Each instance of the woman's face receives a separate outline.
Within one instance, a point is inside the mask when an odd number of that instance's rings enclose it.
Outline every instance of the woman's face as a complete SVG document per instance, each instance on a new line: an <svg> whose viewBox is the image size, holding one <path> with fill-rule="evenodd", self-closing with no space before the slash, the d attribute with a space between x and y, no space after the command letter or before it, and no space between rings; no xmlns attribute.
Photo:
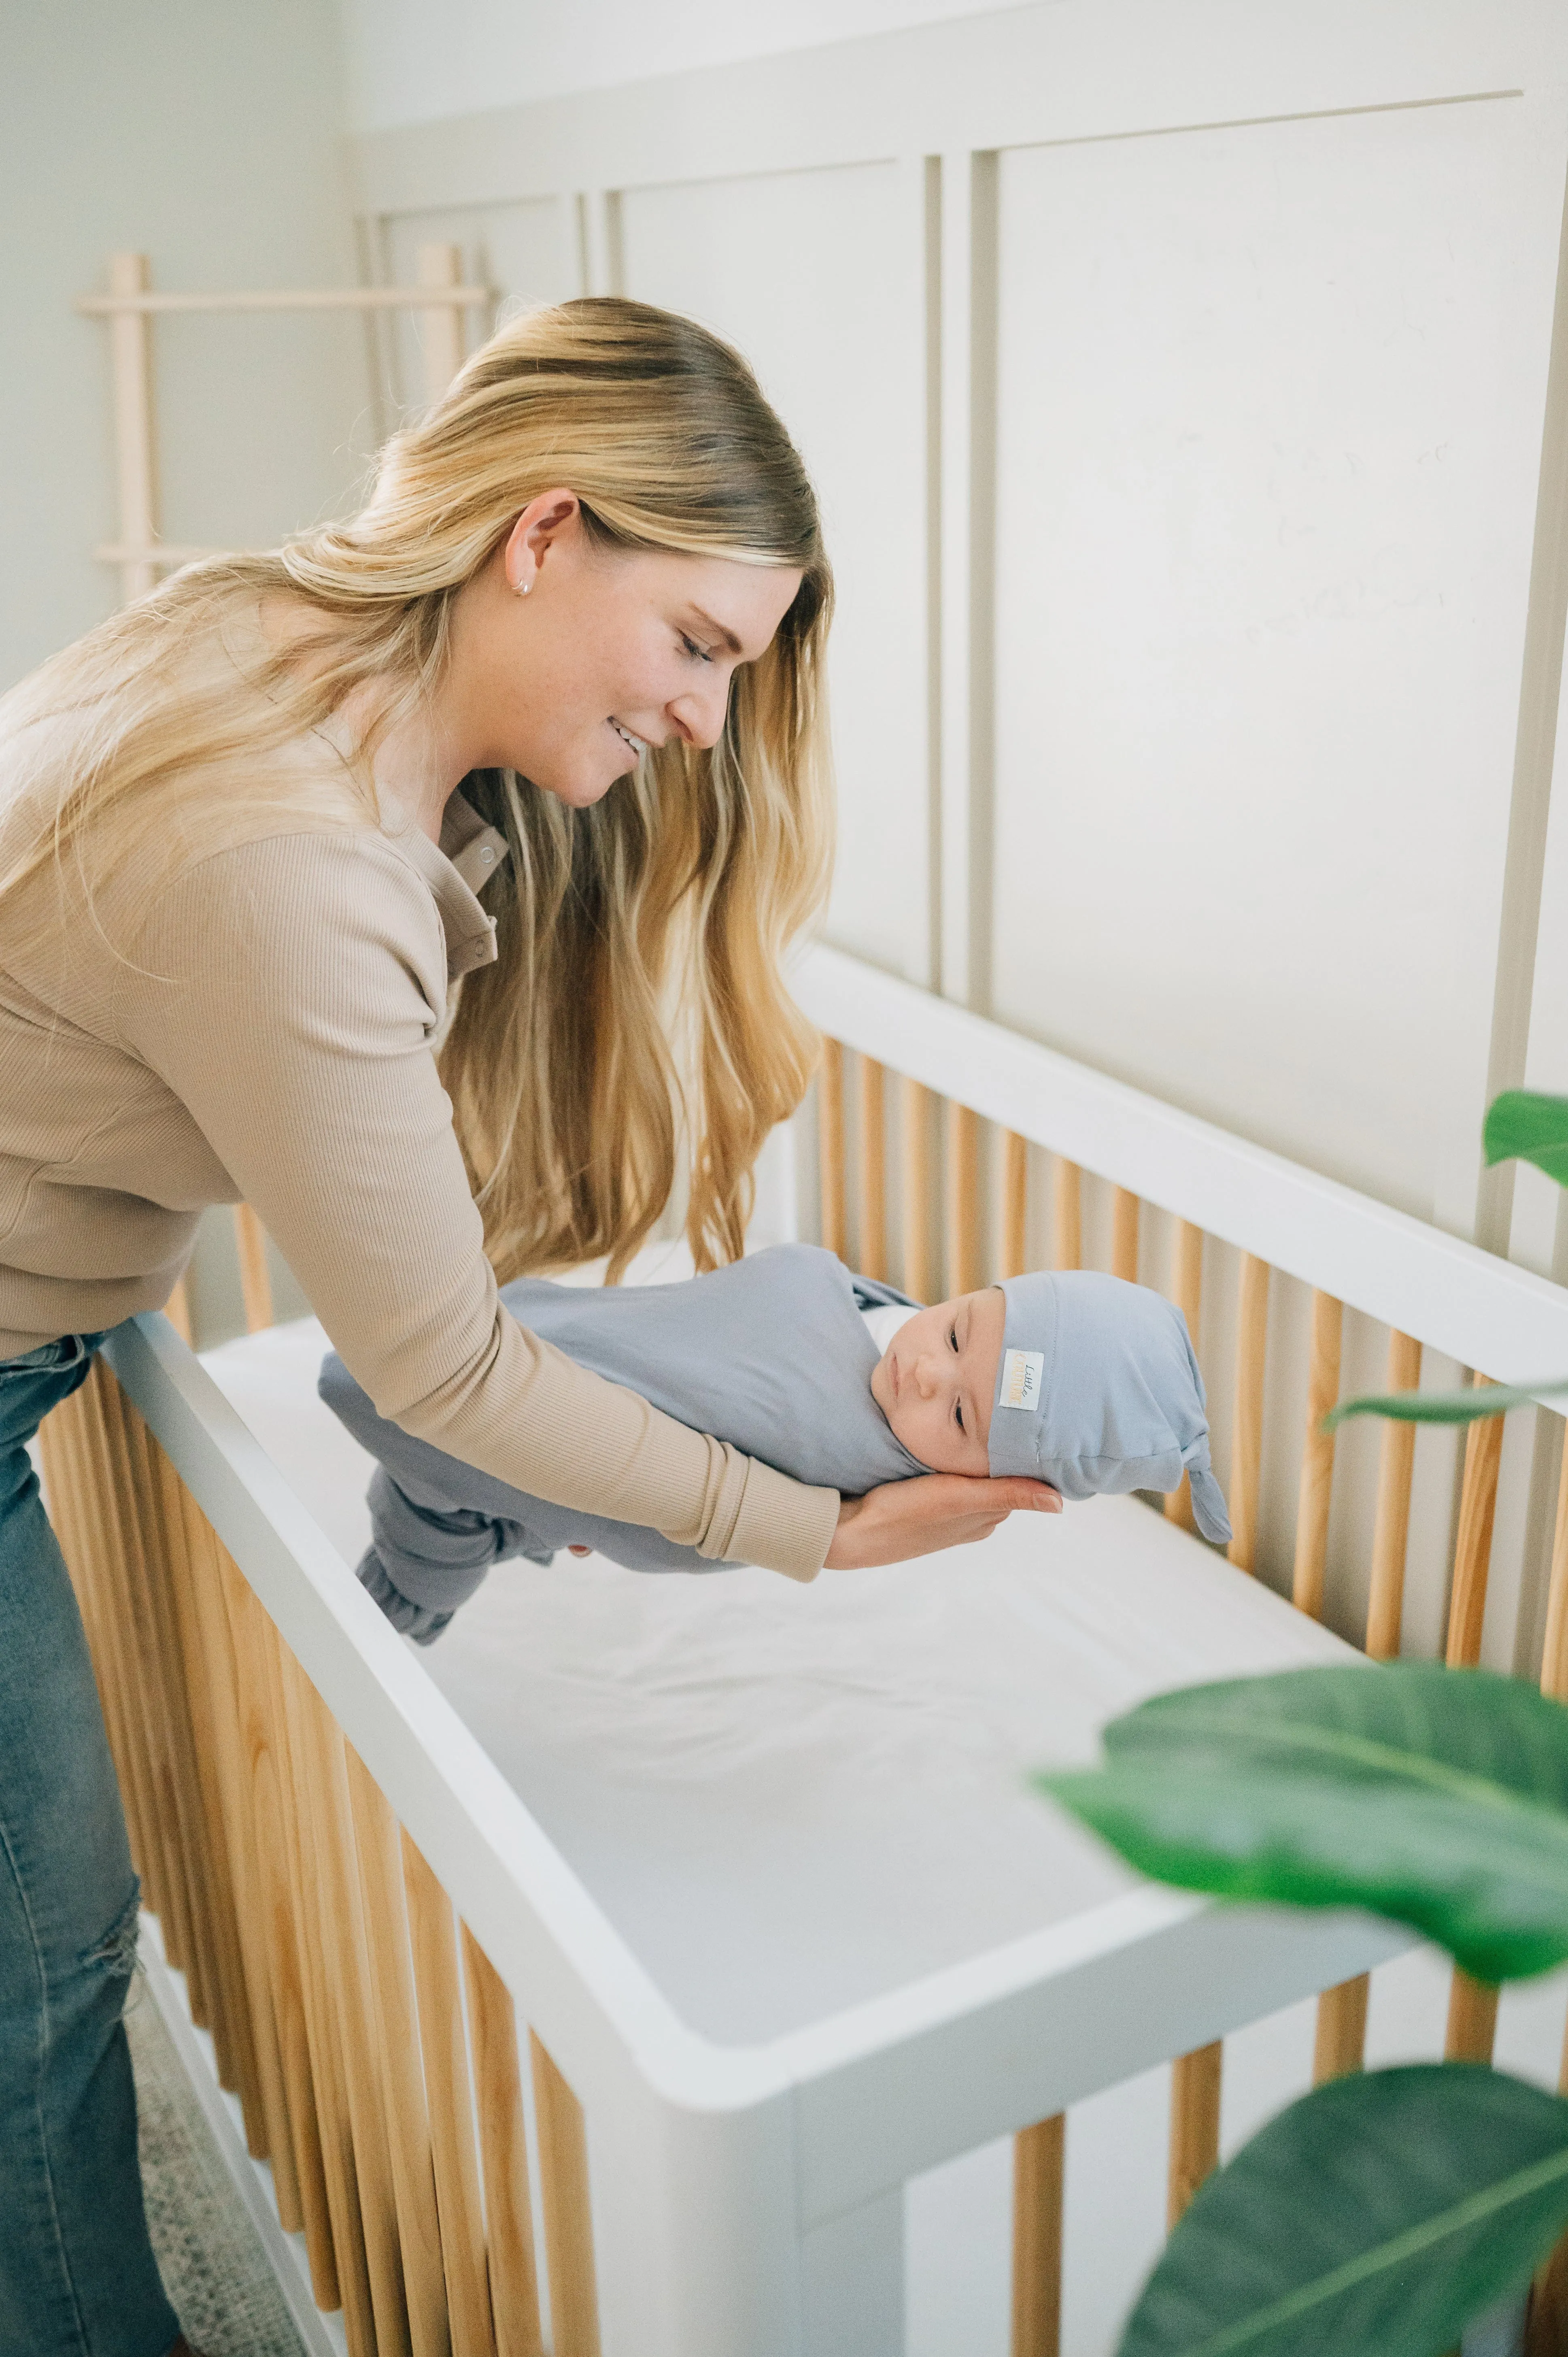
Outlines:
<svg viewBox="0 0 1568 2357"><path fill-rule="evenodd" d="M445 719L464 770L506 766L573 808L593 804L635 767L643 749L678 739L703 748L715 744L724 726L734 671L765 652L800 586L799 570L677 554L610 550L588 538L575 495L561 489L531 502L506 542L456 600Z"/></svg>

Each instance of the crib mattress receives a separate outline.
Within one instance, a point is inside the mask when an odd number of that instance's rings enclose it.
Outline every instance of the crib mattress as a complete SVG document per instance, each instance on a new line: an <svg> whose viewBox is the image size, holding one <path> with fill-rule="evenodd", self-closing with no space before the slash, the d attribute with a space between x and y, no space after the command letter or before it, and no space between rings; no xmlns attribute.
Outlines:
<svg viewBox="0 0 1568 2357"><path fill-rule="evenodd" d="M1016 1516L984 1544L875 1571L828 1572L804 1586L752 1568L700 1577L635 1575L596 1556L499 1566L436 1644L415 1654L682 2018L717 2042L760 2042L1078 1914L1126 1889L1132 1878L1090 1838L1026 1787L1029 1766L1091 1760L1101 1724L1152 1692L1207 1678L1357 1656L1261 1585L1136 1500L1099 1499L1048 1519ZM315 1395L325 1335L308 1319L222 1346L204 1364L349 1566L367 1544L367 1458Z"/></svg>

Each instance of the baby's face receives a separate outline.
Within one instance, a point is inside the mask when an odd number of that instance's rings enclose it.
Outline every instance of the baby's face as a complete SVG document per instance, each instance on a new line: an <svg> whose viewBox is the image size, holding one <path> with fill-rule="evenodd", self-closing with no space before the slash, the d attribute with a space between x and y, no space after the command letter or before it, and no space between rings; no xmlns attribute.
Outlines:
<svg viewBox="0 0 1568 2357"><path fill-rule="evenodd" d="M918 1311L900 1327L871 1374L872 1394L898 1439L914 1458L932 1470L984 1477L989 1472L988 1435L1005 1321L1004 1296L992 1287Z"/></svg>

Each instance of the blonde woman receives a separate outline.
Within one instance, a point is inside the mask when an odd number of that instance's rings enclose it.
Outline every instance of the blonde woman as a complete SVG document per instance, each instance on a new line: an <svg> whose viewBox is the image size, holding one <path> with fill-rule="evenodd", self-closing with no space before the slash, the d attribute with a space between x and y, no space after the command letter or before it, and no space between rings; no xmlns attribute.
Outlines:
<svg viewBox="0 0 1568 2357"><path fill-rule="evenodd" d="M932 1476L850 1500L799 1485L580 1370L507 1317L497 1279L607 1254L618 1275L685 1173L688 1235L700 1267L739 1254L758 1146L805 1090L817 1044L780 983L780 952L821 904L830 862L831 800L822 673L832 589L813 494L798 456L740 358L692 323L630 303L599 299L521 318L475 356L435 412L392 441L363 512L272 554L196 565L48 664L0 705L0 2347L51 2357L164 2357L178 2335L145 2239L121 2006L134 1946L135 1888L81 1624L24 1450L41 1416L79 1384L104 1330L168 1297L204 1204L246 1199L261 1211L347 1364L385 1417L536 1496L653 1527L710 1556L743 1557L790 1576L897 1559L983 1535L1012 1507L1057 1504L1040 1484Z"/></svg>

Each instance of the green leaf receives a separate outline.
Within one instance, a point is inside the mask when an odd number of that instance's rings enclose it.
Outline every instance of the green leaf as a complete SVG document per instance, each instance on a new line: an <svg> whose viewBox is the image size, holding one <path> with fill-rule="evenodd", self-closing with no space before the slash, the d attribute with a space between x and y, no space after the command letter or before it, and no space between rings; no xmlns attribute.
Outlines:
<svg viewBox="0 0 1568 2357"><path fill-rule="evenodd" d="M1423 2065L1340 2079L1315 2091L1273 2120L1198 2191L1146 2283L1120 2344L1119 2357L1433 2357L1457 2343L1463 2325L1525 2281L1568 2217L1568 2102L1477 2064Z"/></svg>
<svg viewBox="0 0 1568 2357"><path fill-rule="evenodd" d="M1527 1159L1561 1185L1568 1185L1568 1098L1515 1090L1502 1092L1487 1110L1483 1129L1484 1154L1488 1167L1512 1158Z"/></svg>
<svg viewBox="0 0 1568 2357"><path fill-rule="evenodd" d="M1514 1407L1530 1405L1542 1394L1568 1394L1568 1377L1525 1387L1486 1385L1449 1394L1410 1392L1385 1395L1359 1397L1340 1404L1323 1419L1323 1429L1327 1430L1350 1418L1370 1415L1406 1422L1461 1426L1509 1412Z"/></svg>
<svg viewBox="0 0 1568 2357"><path fill-rule="evenodd" d="M1109 1726L1105 1733L1106 1768L1041 1774L1035 1781L1146 1874L1173 1884L1234 1899L1317 1907L1356 1905L1407 1923L1446 1949L1475 1976L1493 1982L1532 1975L1568 1959L1568 1710L1513 1679L1424 1664L1350 1664L1192 1687L1157 1697Z"/></svg>

